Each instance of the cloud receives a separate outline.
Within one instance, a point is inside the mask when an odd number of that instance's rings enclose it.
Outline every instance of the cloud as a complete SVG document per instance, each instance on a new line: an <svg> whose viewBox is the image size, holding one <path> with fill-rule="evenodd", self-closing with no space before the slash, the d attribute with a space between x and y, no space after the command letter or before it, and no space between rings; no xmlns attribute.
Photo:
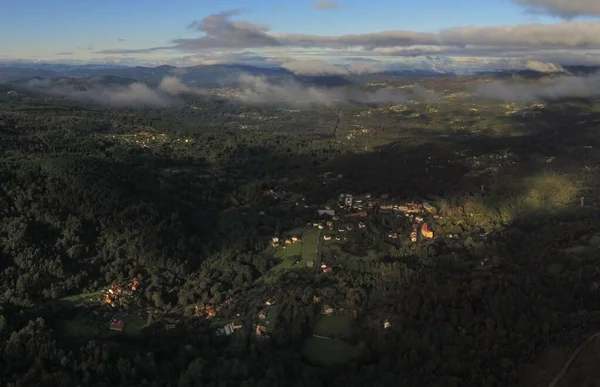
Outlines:
<svg viewBox="0 0 600 387"><path fill-rule="evenodd" d="M159 90L164 92L170 95L179 95L183 93L188 93L193 91L189 87L183 84L179 78L172 76L165 76L161 81L158 87Z"/></svg>
<svg viewBox="0 0 600 387"><path fill-rule="evenodd" d="M173 49L188 51L192 51L215 48L223 49L232 48L239 49L257 47L268 47L282 45L277 39L267 33L268 27L263 25L250 23L242 21L233 21L229 18L240 14L241 10L231 10L208 16L201 20L192 22L189 28L205 34L199 38L181 39L175 39Z"/></svg>
<svg viewBox="0 0 600 387"><path fill-rule="evenodd" d="M126 39L122 38L117 39L118 42L122 42L126 41Z"/></svg>
<svg viewBox="0 0 600 387"><path fill-rule="evenodd" d="M506 101L525 102L529 102L539 100L554 100L563 98L590 97L600 96L600 74L594 74L596 75L583 77L575 76L561 76L542 80L538 82L534 82L518 81L514 82L498 81L493 81L475 88L475 94L482 97Z"/></svg>
<svg viewBox="0 0 600 387"><path fill-rule="evenodd" d="M331 10L339 8L339 4L335 1L318 1L314 3L313 3L312 7L313 9L324 10Z"/></svg>
<svg viewBox="0 0 600 387"><path fill-rule="evenodd" d="M528 69L543 73L553 73L566 72L562 66L552 63L543 62L535 61L528 61L524 64Z"/></svg>
<svg viewBox="0 0 600 387"><path fill-rule="evenodd" d="M391 88L387 88L374 91L364 91L357 88L324 88L303 85L291 79L275 82L270 81L263 77L244 74L239 79L241 89L236 99L247 104L277 104L300 107L308 107L316 105L331 106L353 102L368 103L402 103L408 100L406 94Z"/></svg>
<svg viewBox="0 0 600 387"><path fill-rule="evenodd" d="M26 87L35 91L85 102L92 102L112 107L138 107L142 106L161 107L177 104L179 102L158 90L153 89L142 83L135 83L125 86L107 86L77 87L70 85L58 84L47 79L41 80L34 79L28 82Z"/></svg>
<svg viewBox="0 0 600 387"><path fill-rule="evenodd" d="M495 49L510 48L533 49L552 49L565 48L576 49L600 47L600 22L566 22L551 24L530 24L511 26L480 27L470 26L445 29L437 33L397 30L360 34L348 34L335 36L289 33L272 33L266 25L231 19L240 15L241 10L233 10L210 15L198 21L194 21L188 28L202 34L198 37L192 38L174 39L172 45L146 48L124 49L113 49L98 51L104 54L136 54L167 50L189 52L201 52L209 50L239 50L257 48L286 48L297 47L321 49L346 49L350 47L359 47L367 51L379 50L383 55L416 56L441 48L468 49ZM399 48L411 47L411 50L399 50Z"/></svg>
<svg viewBox="0 0 600 387"><path fill-rule="evenodd" d="M54 55L61 56L73 55L73 52L59 52L61 53L57 53Z"/></svg>
<svg viewBox="0 0 600 387"><path fill-rule="evenodd" d="M554 24L531 24L515 26L493 27L462 27L446 29L440 32L441 41L446 45L462 47L469 46L519 47L536 48L583 48L600 47L600 22L567 22Z"/></svg>
<svg viewBox="0 0 600 387"><path fill-rule="evenodd" d="M569 19L579 16L600 16L600 2L597 0L512 0L517 4L525 7L531 12L547 14Z"/></svg>

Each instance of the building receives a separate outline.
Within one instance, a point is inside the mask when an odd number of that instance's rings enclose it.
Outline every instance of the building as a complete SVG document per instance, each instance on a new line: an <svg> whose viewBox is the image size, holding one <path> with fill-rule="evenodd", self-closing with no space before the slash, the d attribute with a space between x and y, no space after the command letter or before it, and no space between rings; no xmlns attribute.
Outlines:
<svg viewBox="0 0 600 387"><path fill-rule="evenodd" d="M125 322L122 320L113 319L111 322L110 326L110 330L118 331L122 331L124 328Z"/></svg>
<svg viewBox="0 0 600 387"><path fill-rule="evenodd" d="M266 331L267 331L266 327L261 325L257 325L255 331L255 332L257 336L266 336Z"/></svg>
<svg viewBox="0 0 600 387"><path fill-rule="evenodd" d="M430 203L424 202L423 204L423 208L430 213L432 213L432 214L436 213L436 209Z"/></svg>
<svg viewBox="0 0 600 387"><path fill-rule="evenodd" d="M306 264L307 268L313 268L314 266L314 261L310 259L308 259Z"/></svg>
<svg viewBox="0 0 600 387"><path fill-rule="evenodd" d="M427 223L424 223L421 229L421 233L425 238L432 239L434 236L433 231L429 229Z"/></svg>
<svg viewBox="0 0 600 387"><path fill-rule="evenodd" d="M331 267L327 267L323 269L323 273L330 273L332 272L332 268Z"/></svg>
<svg viewBox="0 0 600 387"><path fill-rule="evenodd" d="M351 207L353 203L353 196L349 194L346 194L344 198L344 205L347 207Z"/></svg>
<svg viewBox="0 0 600 387"><path fill-rule="evenodd" d="M416 230L413 230L410 235L410 238L413 243L416 243L417 241L417 234Z"/></svg>
<svg viewBox="0 0 600 387"><path fill-rule="evenodd" d="M267 315L265 311L263 310L258 313L258 318L262 320L266 319Z"/></svg>
<svg viewBox="0 0 600 387"><path fill-rule="evenodd" d="M331 240L331 236L329 235L324 235L323 238L325 241L329 241Z"/></svg>
<svg viewBox="0 0 600 387"><path fill-rule="evenodd" d="M319 216L326 215L331 216L331 217L335 216L335 210L327 209L323 209L321 210L317 210Z"/></svg>
<svg viewBox="0 0 600 387"><path fill-rule="evenodd" d="M331 306L327 305L324 305L322 309L322 314L325 315L329 315L333 314L334 310Z"/></svg>
<svg viewBox="0 0 600 387"><path fill-rule="evenodd" d="M278 247L279 245L279 238L277 237L273 237L271 241L271 246L274 247Z"/></svg>
<svg viewBox="0 0 600 387"><path fill-rule="evenodd" d="M240 323L229 323L222 328L221 332L227 336L228 336L235 332L235 331L240 329L242 328L242 324Z"/></svg>
<svg viewBox="0 0 600 387"><path fill-rule="evenodd" d="M327 221L326 224L329 230L332 230L333 228L333 221Z"/></svg>
<svg viewBox="0 0 600 387"><path fill-rule="evenodd" d="M359 228L362 229L366 227L366 226L363 222L359 222L358 225Z"/></svg>
<svg viewBox="0 0 600 387"><path fill-rule="evenodd" d="M388 329L392 326L390 321L386 319L385 321L384 319L384 323L383 325L384 329Z"/></svg>

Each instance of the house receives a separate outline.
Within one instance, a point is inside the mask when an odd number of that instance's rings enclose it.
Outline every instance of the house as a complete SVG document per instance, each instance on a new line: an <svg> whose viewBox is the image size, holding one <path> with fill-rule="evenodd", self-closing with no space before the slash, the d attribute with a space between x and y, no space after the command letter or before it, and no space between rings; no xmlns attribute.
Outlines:
<svg viewBox="0 0 600 387"><path fill-rule="evenodd" d="M257 325L255 331L255 332L257 336L266 336L266 331L267 331L266 327L261 325Z"/></svg>
<svg viewBox="0 0 600 387"><path fill-rule="evenodd" d="M331 240L331 236L329 235L324 235L323 238L326 242L327 241Z"/></svg>
<svg viewBox="0 0 600 387"><path fill-rule="evenodd" d="M211 318L216 316L216 310L211 306L207 306L205 310L206 310L207 316L209 318Z"/></svg>
<svg viewBox="0 0 600 387"><path fill-rule="evenodd" d="M347 194L344 198L344 205L347 207L351 207L353 203L353 196L349 194Z"/></svg>
<svg viewBox="0 0 600 387"><path fill-rule="evenodd" d="M366 227L366 226L363 222L359 222L358 225L359 228L362 229Z"/></svg>
<svg viewBox="0 0 600 387"><path fill-rule="evenodd" d="M292 243L296 243L300 241L300 238L296 237L298 236L294 236L291 238L292 242Z"/></svg>
<svg viewBox="0 0 600 387"><path fill-rule="evenodd" d="M335 216L335 210L327 209L323 209L321 210L317 210L319 216L326 215L331 216L331 217Z"/></svg>
<svg viewBox="0 0 600 387"><path fill-rule="evenodd" d="M427 223L424 223L421 229L421 231L422 235L426 238L431 239L434 237L433 231L429 229Z"/></svg>
<svg viewBox="0 0 600 387"><path fill-rule="evenodd" d="M273 237L271 241L271 246L274 247L278 247L279 245L279 238L277 237Z"/></svg>
<svg viewBox="0 0 600 387"><path fill-rule="evenodd" d="M265 301L265 305L270 306L272 306L274 304L274 300L273 300L270 298L269 298Z"/></svg>
<svg viewBox="0 0 600 387"><path fill-rule="evenodd" d="M333 222L331 221L327 221L326 224L329 230L332 230L333 228Z"/></svg>
<svg viewBox="0 0 600 387"><path fill-rule="evenodd" d="M329 315L333 314L334 310L331 306L327 305L324 305L322 309L322 314L325 315Z"/></svg>
<svg viewBox="0 0 600 387"><path fill-rule="evenodd" d="M394 232L390 232L389 234L388 232L388 237L392 239L396 239L398 238L398 234Z"/></svg>
<svg viewBox="0 0 600 387"><path fill-rule="evenodd" d="M258 314L258 318L262 320L266 319L267 315L265 311L263 310L261 310Z"/></svg>
<svg viewBox="0 0 600 387"><path fill-rule="evenodd" d="M384 319L384 323L383 325L384 329L388 329L392 326L390 321L386 319L385 321Z"/></svg>
<svg viewBox="0 0 600 387"><path fill-rule="evenodd" d="M312 260L307 260L307 263L306 264L307 268L313 268L314 266L314 261Z"/></svg>
<svg viewBox="0 0 600 387"><path fill-rule="evenodd" d="M413 243L416 243L417 241L417 234L416 230L413 230L410 235L410 238Z"/></svg>
<svg viewBox="0 0 600 387"><path fill-rule="evenodd" d="M331 267L327 267L323 269L323 273L330 273L332 272L332 268Z"/></svg>
<svg viewBox="0 0 600 387"><path fill-rule="evenodd" d="M436 211L435 207L433 207L430 203L426 202L423 203L423 208L430 213L434 214Z"/></svg>
<svg viewBox="0 0 600 387"><path fill-rule="evenodd" d="M134 279L131 285L131 289L132 291L136 291L140 284L140 282L139 281Z"/></svg>
<svg viewBox="0 0 600 387"><path fill-rule="evenodd" d="M110 330L118 331L122 331L124 328L125 322L122 320L113 319L111 322L110 326Z"/></svg>
<svg viewBox="0 0 600 387"><path fill-rule="evenodd" d="M315 294L313 297L313 303L319 303L321 301L320 297L316 296Z"/></svg>
<svg viewBox="0 0 600 387"><path fill-rule="evenodd" d="M229 336L230 335L235 331L233 325L233 323L228 323L230 324L225 325L223 329L225 335Z"/></svg>
<svg viewBox="0 0 600 387"><path fill-rule="evenodd" d="M424 221L423 217L419 216L416 216L415 219L416 222L421 223Z"/></svg>
<svg viewBox="0 0 600 387"><path fill-rule="evenodd" d="M290 238L286 238L288 239L285 239L285 244L288 245L293 243L291 239Z"/></svg>

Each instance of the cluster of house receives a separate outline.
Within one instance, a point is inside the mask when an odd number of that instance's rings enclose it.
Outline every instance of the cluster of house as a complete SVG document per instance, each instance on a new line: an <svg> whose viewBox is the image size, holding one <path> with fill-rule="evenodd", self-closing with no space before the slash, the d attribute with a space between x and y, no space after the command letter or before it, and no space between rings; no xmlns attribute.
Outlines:
<svg viewBox="0 0 600 387"><path fill-rule="evenodd" d="M274 247L279 247L281 244L288 245L300 242L301 241L300 237L296 236L294 236L287 238L273 237L271 241L271 246Z"/></svg>
<svg viewBox="0 0 600 387"><path fill-rule="evenodd" d="M112 286L105 291L103 300L105 304L109 305L112 307L116 307L121 305L139 288L140 284L139 280L134 279L133 281L126 285L118 283L113 284Z"/></svg>
<svg viewBox="0 0 600 387"><path fill-rule="evenodd" d="M259 311L257 315L259 322L255 326L255 335L263 337L268 337L267 332L267 326L270 325L270 321L267 320L268 314L267 308L266 308ZM265 307L271 307L276 302L272 298L268 298L265 302Z"/></svg>
<svg viewBox="0 0 600 387"><path fill-rule="evenodd" d="M217 313L228 306L232 305L234 301L231 297L223 303L215 307L212 303L207 305L202 304L196 305L195 308L196 315L205 317L209 319L215 317Z"/></svg>

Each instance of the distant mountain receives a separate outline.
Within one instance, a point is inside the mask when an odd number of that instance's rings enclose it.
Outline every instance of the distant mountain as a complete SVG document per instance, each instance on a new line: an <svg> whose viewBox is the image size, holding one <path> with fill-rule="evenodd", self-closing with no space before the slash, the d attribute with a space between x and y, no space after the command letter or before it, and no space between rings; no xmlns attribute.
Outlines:
<svg viewBox="0 0 600 387"><path fill-rule="evenodd" d="M589 75L600 72L600 66L563 66L563 68L571 73L571 74L576 75Z"/></svg>

